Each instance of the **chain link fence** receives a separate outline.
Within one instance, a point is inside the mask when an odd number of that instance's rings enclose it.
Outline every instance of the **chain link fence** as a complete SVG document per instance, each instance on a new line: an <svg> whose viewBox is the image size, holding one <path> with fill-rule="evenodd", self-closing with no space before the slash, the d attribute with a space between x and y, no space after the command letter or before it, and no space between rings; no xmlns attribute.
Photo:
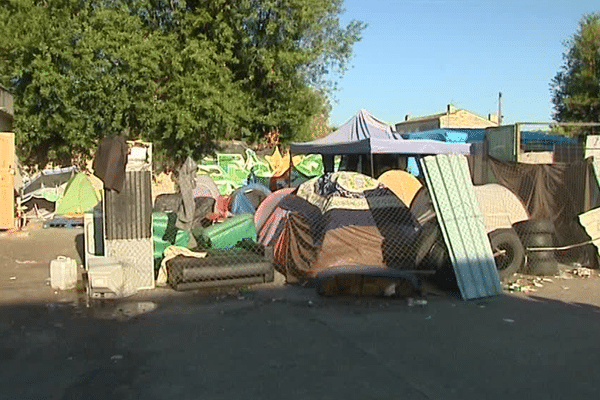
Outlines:
<svg viewBox="0 0 600 400"><path fill-rule="evenodd" d="M387 171L377 179L358 173L341 171L321 175L292 187L272 191L258 184L238 188L229 195L209 196L206 191L195 199L197 203L211 201L195 216L186 251L173 252L164 249L175 243L177 232L170 228L170 236L162 231L155 239L155 271L160 283L181 290L209 287L269 283L280 273L288 283L324 282L321 293L388 295L409 293L411 278L420 274L438 276L445 282L456 283L447 247L426 184L403 170ZM502 135L517 131L520 145L514 145L518 137L499 137L488 142L474 144L475 154L467 157L482 216L500 278L509 281L516 272L550 276L557 273L563 265L598 268L597 252L587 228L580 223L579 216L600 206L600 193L593 159L589 157L591 147L581 140L564 140L536 131L534 136L520 126L516 130L504 128ZM154 213L175 212L162 203L159 195L154 205ZM157 253L157 241L163 241L163 250Z"/></svg>
<svg viewBox="0 0 600 400"><path fill-rule="evenodd" d="M504 206L499 209L480 199L480 206L492 245L496 252L500 275L506 279L516 272L540 275L554 275L559 273L561 268L581 267L598 268L598 255L596 247L592 243L595 233L580 222L580 216L600 206L597 174L597 137L593 134L599 130L598 124L574 124L554 125L537 123L531 124L523 123L489 136L485 142L480 144L478 154L469 158L473 181L481 191L496 187L496 197L506 190L512 200L503 200ZM520 258L523 253L523 264L518 268L514 264L504 275L502 268L510 259ZM504 214L504 222L489 222L494 214Z"/></svg>
<svg viewBox="0 0 600 400"><path fill-rule="evenodd" d="M398 279L407 277L409 272L432 273L448 265L448 256L427 190L417 179L402 171L395 171L400 181L388 186L377 180L355 172L341 172L325 174L303 183L295 188L286 188L270 193L256 185L249 189L236 192L225 201L215 199L213 213L205 209L196 218L189 240L195 244L191 251L171 252L167 249L154 256L162 260L157 264L159 281L179 290L216 286L240 285L273 282L275 272L282 274L288 283L301 283L340 272L379 276L384 269L398 272ZM171 208L158 195L154 209L155 217ZM171 225L154 241L171 240L176 236ZM402 179L411 183L402 186ZM246 203L248 208L237 206Z"/></svg>

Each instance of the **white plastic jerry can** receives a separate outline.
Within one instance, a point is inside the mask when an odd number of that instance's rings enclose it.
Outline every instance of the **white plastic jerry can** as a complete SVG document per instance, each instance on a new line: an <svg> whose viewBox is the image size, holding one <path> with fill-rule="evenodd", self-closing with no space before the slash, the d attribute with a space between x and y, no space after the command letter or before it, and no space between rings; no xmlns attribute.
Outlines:
<svg viewBox="0 0 600 400"><path fill-rule="evenodd" d="M64 256L58 256L56 259L51 261L50 266L50 270L51 286L53 289L66 290L75 288L77 281L77 264L75 260Z"/></svg>

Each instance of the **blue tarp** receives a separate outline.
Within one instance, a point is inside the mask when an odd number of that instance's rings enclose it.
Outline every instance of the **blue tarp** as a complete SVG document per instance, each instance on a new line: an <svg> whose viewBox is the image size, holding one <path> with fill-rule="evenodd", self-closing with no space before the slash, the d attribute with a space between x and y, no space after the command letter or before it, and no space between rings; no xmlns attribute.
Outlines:
<svg viewBox="0 0 600 400"><path fill-rule="evenodd" d="M453 130L441 129L436 129L428 131L408 133L400 135L407 140L433 140L445 142L458 143L468 143L468 134L465 132Z"/></svg>
<svg viewBox="0 0 600 400"><path fill-rule="evenodd" d="M470 143L483 141L485 136L485 129L457 129L449 128L447 129L439 129L427 131L402 134L403 139L418 140L435 140L454 143ZM531 145L535 144L544 145L548 151L553 150L552 146L556 144L565 145L573 145L577 143L574 139L560 135L548 134L537 131L521 131L521 142L525 145Z"/></svg>

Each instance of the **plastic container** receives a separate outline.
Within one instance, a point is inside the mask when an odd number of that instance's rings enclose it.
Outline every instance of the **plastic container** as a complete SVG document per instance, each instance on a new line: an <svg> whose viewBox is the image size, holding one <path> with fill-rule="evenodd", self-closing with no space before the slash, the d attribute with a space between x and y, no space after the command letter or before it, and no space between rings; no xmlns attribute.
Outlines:
<svg viewBox="0 0 600 400"><path fill-rule="evenodd" d="M124 272L122 264L118 262L115 258L107 257L98 257L90 260L88 272L88 290L91 298L118 298L124 296Z"/></svg>
<svg viewBox="0 0 600 400"><path fill-rule="evenodd" d="M77 264L75 260L64 256L60 256L50 262L50 268L51 287L54 289L67 290L75 288L77 281Z"/></svg>

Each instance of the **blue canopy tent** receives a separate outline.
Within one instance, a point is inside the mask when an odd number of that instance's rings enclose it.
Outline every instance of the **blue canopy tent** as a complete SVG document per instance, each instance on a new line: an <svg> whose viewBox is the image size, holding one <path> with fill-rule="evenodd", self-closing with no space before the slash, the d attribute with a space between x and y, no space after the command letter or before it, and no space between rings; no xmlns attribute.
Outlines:
<svg viewBox="0 0 600 400"><path fill-rule="evenodd" d="M370 155L371 171L374 172L372 155L379 154L402 155L427 155L452 153L465 154L470 154L470 143L453 143L427 139L421 140L407 140L393 130L392 126L376 118L365 110L361 110L337 130L323 138L308 142L291 144L290 153L317 154L323 155L325 170L329 172L333 171L333 155Z"/></svg>

